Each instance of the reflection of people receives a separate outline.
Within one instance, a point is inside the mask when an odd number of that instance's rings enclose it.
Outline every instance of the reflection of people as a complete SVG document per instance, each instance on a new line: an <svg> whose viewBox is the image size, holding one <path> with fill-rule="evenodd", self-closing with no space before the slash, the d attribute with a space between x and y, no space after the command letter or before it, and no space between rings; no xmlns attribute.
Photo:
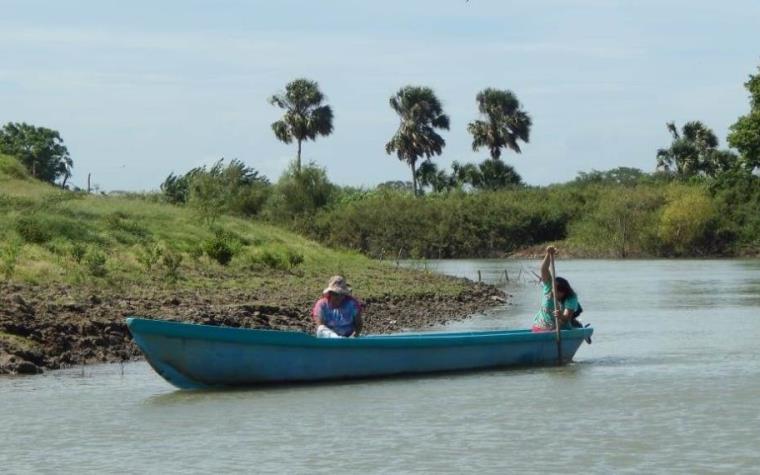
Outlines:
<svg viewBox="0 0 760 475"><path fill-rule="evenodd" d="M329 280L328 287L324 289L322 298L317 301L312 311L312 315L317 327L317 337L340 337L359 336L362 328L361 303L350 295L352 291L343 276L334 276Z"/></svg>
<svg viewBox="0 0 760 475"><path fill-rule="evenodd" d="M552 277L549 270L551 259L555 254L557 250L552 246L548 246L541 267L541 282L543 290L542 303L542 307L534 318L532 330L535 332L552 331L556 330L555 323L555 316L560 320L560 329L572 329L572 320L580 313L581 309L577 296L567 280L561 277L556 277L557 298L559 305L558 309L554 309L554 299L552 293Z"/></svg>

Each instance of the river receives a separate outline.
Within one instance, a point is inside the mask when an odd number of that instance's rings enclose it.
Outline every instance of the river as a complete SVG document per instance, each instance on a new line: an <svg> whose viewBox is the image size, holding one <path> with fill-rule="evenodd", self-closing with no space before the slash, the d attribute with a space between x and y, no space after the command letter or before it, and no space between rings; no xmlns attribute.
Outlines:
<svg viewBox="0 0 760 475"><path fill-rule="evenodd" d="M549 472L594 473L759 473L760 461L760 261L724 260L673 260L637 261L559 260L557 273L570 279L586 309L582 316L596 328L592 345L581 346L574 363L560 368L507 370L413 378L229 391L184 392L174 390L143 363L95 366L52 372L36 377L0 378L0 473L226 473L230 472L273 473L462 473ZM538 263L492 260L425 262L427 269L454 274L497 281L513 295L511 304L447 327L456 330L528 326L539 299L538 287L525 276ZM503 282L506 268L511 282Z"/></svg>

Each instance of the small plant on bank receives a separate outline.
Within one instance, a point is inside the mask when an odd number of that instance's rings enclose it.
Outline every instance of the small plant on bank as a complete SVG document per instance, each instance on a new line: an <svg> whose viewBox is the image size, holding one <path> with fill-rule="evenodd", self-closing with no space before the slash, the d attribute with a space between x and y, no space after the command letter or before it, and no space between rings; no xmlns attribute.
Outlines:
<svg viewBox="0 0 760 475"><path fill-rule="evenodd" d="M107 258L104 253L94 248L91 248L84 257L84 262L89 274L95 277L103 277L107 275L107 267L106 269Z"/></svg>
<svg viewBox="0 0 760 475"><path fill-rule="evenodd" d="M214 236L208 240L204 242L203 247L205 254L220 264L224 266L228 265L234 256L239 251L242 246L247 244L239 236L220 227L214 228Z"/></svg>
<svg viewBox="0 0 760 475"><path fill-rule="evenodd" d="M52 237L49 226L46 225L45 220L33 213L18 218L15 223L15 229L25 242L36 244L42 244L50 240Z"/></svg>
<svg viewBox="0 0 760 475"><path fill-rule="evenodd" d="M19 239L10 239L4 243L4 244L0 249L0 270L7 281L13 276L18 261L18 257L21 250L22 244Z"/></svg>
<svg viewBox="0 0 760 475"><path fill-rule="evenodd" d="M163 250L158 243L145 243L137 250L136 255L137 260L146 272L151 272L154 266L158 263L162 256Z"/></svg>
<svg viewBox="0 0 760 475"><path fill-rule="evenodd" d="M72 258L77 264L81 264L87 252L86 246L80 243L74 242L70 249L70 253Z"/></svg>
<svg viewBox="0 0 760 475"><path fill-rule="evenodd" d="M250 256L249 261L252 267L265 267L271 269L287 271L292 271L302 264L304 260L303 254L287 249L282 249L276 248L274 249L263 249L259 250Z"/></svg>
<svg viewBox="0 0 760 475"><path fill-rule="evenodd" d="M167 281L174 283L180 278L180 269L183 258L182 254L167 248L163 251L161 260L165 270L165 277Z"/></svg>
<svg viewBox="0 0 760 475"><path fill-rule="evenodd" d="M198 263L203 256L204 254L204 248L202 245L198 244L199 245L193 245L189 250L189 255L192 260L196 263Z"/></svg>
<svg viewBox="0 0 760 475"><path fill-rule="evenodd" d="M290 271L291 270L299 266L304 262L304 258L303 254L288 250L287 255L288 262Z"/></svg>
<svg viewBox="0 0 760 475"><path fill-rule="evenodd" d="M207 255L221 265L225 266L229 264L234 255L234 251L230 245L225 239L221 239L217 236L209 240L204 243L204 250Z"/></svg>

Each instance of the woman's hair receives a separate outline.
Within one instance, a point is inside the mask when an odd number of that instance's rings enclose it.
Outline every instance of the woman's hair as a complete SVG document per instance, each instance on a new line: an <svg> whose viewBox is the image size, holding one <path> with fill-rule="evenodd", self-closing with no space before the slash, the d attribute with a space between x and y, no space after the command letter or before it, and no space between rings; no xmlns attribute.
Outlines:
<svg viewBox="0 0 760 475"><path fill-rule="evenodd" d="M557 292L559 293L563 293L564 295L563 301L568 298L576 295L569 283L565 278L561 277L555 277Z"/></svg>

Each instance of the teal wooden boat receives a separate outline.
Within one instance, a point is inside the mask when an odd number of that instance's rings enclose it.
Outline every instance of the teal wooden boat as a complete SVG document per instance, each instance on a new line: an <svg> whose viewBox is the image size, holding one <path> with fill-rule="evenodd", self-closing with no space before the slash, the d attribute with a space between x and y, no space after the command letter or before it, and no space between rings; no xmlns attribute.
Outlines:
<svg viewBox="0 0 760 475"><path fill-rule="evenodd" d="M364 336L357 338L333 339L317 338L306 333L232 328L153 320L134 317L126 320L135 342L145 355L150 365L171 384L184 389L211 387L334 380L518 366L550 365L557 363L558 355L555 333L533 333L529 330L494 331L462 333L418 333ZM570 361L584 340L593 334L593 328L562 330L562 355L564 363Z"/></svg>

